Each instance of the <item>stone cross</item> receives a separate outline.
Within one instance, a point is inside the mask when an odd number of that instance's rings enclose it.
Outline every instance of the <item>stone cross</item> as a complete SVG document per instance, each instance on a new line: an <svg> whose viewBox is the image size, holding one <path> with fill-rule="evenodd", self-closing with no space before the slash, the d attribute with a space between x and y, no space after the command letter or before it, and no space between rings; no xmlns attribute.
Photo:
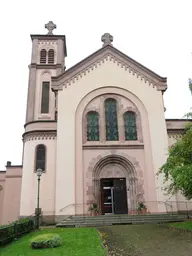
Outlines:
<svg viewBox="0 0 192 256"><path fill-rule="evenodd" d="M113 40L113 36L108 33L106 33L101 37L101 41L103 42L103 47L107 45L112 45Z"/></svg>
<svg viewBox="0 0 192 256"><path fill-rule="evenodd" d="M56 28L56 24L55 24L51 21L49 21L46 25L45 23L45 28L49 30L48 31L47 35L53 35L53 32L52 31Z"/></svg>

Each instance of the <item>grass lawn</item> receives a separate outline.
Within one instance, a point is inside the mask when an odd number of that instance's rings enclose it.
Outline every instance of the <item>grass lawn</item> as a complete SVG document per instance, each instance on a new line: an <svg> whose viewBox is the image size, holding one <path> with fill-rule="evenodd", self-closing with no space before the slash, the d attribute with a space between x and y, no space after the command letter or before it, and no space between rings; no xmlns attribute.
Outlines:
<svg viewBox="0 0 192 256"><path fill-rule="evenodd" d="M184 232L178 229L171 229L165 225L146 224L142 225L119 225L99 228L99 231L104 234L107 234L105 239L112 256L168 256L192 256L192 233L188 232Z"/></svg>
<svg viewBox="0 0 192 256"><path fill-rule="evenodd" d="M171 227L173 227L187 230L191 230L192 232L192 221L184 221L186 222L172 223L168 225Z"/></svg>
<svg viewBox="0 0 192 256"><path fill-rule="evenodd" d="M65 256L104 256L105 253L100 243L100 239L97 232L95 228L64 228L66 229L59 228L54 229L44 229L39 231L33 232L22 237L16 241L10 244L5 247L0 249L0 255L7 256ZM52 249L32 249L29 245L30 240L35 236L41 234L45 233L58 233L61 237L63 242L62 246Z"/></svg>

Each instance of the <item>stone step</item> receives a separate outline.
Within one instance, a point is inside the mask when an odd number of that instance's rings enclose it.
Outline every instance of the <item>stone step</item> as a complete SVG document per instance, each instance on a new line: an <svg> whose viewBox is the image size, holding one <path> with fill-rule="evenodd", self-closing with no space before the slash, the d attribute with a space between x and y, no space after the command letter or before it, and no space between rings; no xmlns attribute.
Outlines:
<svg viewBox="0 0 192 256"><path fill-rule="evenodd" d="M130 221L104 221L106 222L100 221L94 221L90 222L92 221L86 222L72 222L74 221L68 222L62 222L57 224L57 226L62 225L73 225L90 224L119 224L133 223L138 222L142 223L159 222L168 222L183 221L183 219L169 219L165 220L165 219L147 220L135 220L137 219Z"/></svg>
<svg viewBox="0 0 192 256"><path fill-rule="evenodd" d="M136 219L141 220L146 219L144 220L161 219L183 219L186 217L184 216L169 216L165 218L157 216L152 218L150 217L135 217L137 216L129 218L128 217L126 218L127 217L117 218L90 218L78 219L74 218L62 221L63 222L68 222L72 221L77 222L94 221L117 221L115 220L119 221L134 220Z"/></svg>
<svg viewBox="0 0 192 256"><path fill-rule="evenodd" d="M70 223L60 223L55 226L57 227L80 227L91 226L89 227L94 226L92 227L97 226L109 226L119 224L138 224L149 223L153 224L174 222L177 220L166 220L158 219L156 220L146 220L148 221L135 220L131 222L115 222L117 223L107 222L103 223L99 222L81 223L72 222ZM182 221L184 220L179 220Z"/></svg>
<svg viewBox="0 0 192 256"><path fill-rule="evenodd" d="M72 221L76 222L99 221L107 221L105 220L109 221L109 220L113 221L117 220L117 221L121 220L119 221L126 221L137 219L142 219L140 220L146 219L144 220L151 219L149 220L154 219L183 219L187 217L185 216L156 216L150 217L152 216L133 216L129 217L120 217L122 218L118 217L108 218L99 217L85 218L78 219L74 217L70 219L66 220L63 221L67 222Z"/></svg>
<svg viewBox="0 0 192 256"><path fill-rule="evenodd" d="M82 224L78 224L74 227L92 227L107 226L111 226L114 224L108 223L104 224L102 223L80 223Z"/></svg>
<svg viewBox="0 0 192 256"><path fill-rule="evenodd" d="M173 216L166 216L166 218L165 218L158 216L151 218L147 218L143 217L143 218L136 216L135 216L131 218L104 218L97 216L97 218L86 218L79 220L75 219L67 220L61 222L56 225L58 227L71 227L90 226L102 226L107 225L105 226L116 224L128 224L147 223L162 223L183 221L185 218L182 216L177 215Z"/></svg>
<svg viewBox="0 0 192 256"><path fill-rule="evenodd" d="M72 216L71 219L75 219L79 220L84 219L93 219L100 218L98 219L103 218L103 219L118 218L131 218L135 217L140 218L150 218L163 217L163 218L179 216L185 217L187 215L168 215L164 214L163 216L163 214L159 215L158 214L156 215L149 214L147 215L107 215L91 216Z"/></svg>
<svg viewBox="0 0 192 256"><path fill-rule="evenodd" d="M154 218L158 217L162 218L175 217L179 216L182 217L187 215L163 215L165 216L161 215L126 215L118 216L112 215L114 216L106 217L101 215L99 216L83 217L82 218L74 216L70 219L75 219L79 220L84 219L95 219L97 218L102 219L100 218L105 219L111 219L115 218L117 219L121 218L119 219L126 218L135 218L133 217L140 218Z"/></svg>
<svg viewBox="0 0 192 256"><path fill-rule="evenodd" d="M76 227L85 226L110 226L120 224L120 225L124 224L124 225L128 224L127 225L131 224L135 225L133 224L140 224L149 223L153 224L151 223L155 224L156 222L156 224L161 223L169 223L173 221L167 221L169 220L164 221L160 220L154 220L145 222L139 221L138 220L130 223L102 223L104 224L98 223L86 223L76 224Z"/></svg>

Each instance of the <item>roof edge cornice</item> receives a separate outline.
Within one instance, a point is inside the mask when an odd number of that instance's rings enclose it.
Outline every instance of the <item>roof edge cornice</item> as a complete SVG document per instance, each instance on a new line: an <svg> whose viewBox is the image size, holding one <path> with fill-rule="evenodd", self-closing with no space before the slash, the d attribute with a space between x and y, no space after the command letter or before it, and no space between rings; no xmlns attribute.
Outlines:
<svg viewBox="0 0 192 256"><path fill-rule="evenodd" d="M52 90L62 90L64 86L66 88L79 79L96 68L103 63L107 62L111 62L115 63L120 66L133 75L135 75L150 85L157 88L157 90L164 91L167 89L167 78L158 75L152 71L121 52L117 49L113 47L108 45L108 46L102 48L97 51L83 60L56 77L52 77Z"/></svg>
<svg viewBox="0 0 192 256"><path fill-rule="evenodd" d="M55 35L51 34L53 35L45 34L47 35L37 34L32 34L30 35L32 42L34 39L41 40L56 40L60 39L64 41L64 51L65 57L67 57L67 53L66 40L66 36L64 35Z"/></svg>
<svg viewBox="0 0 192 256"><path fill-rule="evenodd" d="M22 135L23 141L24 142L31 140L43 140L56 139L57 133L57 131L55 130L33 130L35 131L30 131L26 132Z"/></svg>

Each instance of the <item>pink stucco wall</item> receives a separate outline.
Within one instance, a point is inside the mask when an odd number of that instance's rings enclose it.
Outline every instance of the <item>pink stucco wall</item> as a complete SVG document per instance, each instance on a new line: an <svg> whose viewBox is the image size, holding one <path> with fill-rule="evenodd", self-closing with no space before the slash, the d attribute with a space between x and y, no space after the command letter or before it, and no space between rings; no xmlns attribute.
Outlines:
<svg viewBox="0 0 192 256"><path fill-rule="evenodd" d="M22 166L9 166L11 167L7 167L7 171L5 172L0 172L0 184L3 188L0 192L0 224L6 224L13 221L17 220L19 216L20 202L21 186L22 170Z"/></svg>
<svg viewBox="0 0 192 256"><path fill-rule="evenodd" d="M55 175L56 171L55 162L55 156L56 152L55 148L56 142L56 134L53 134L46 138L41 134L37 136L33 135L26 138L24 142L24 152L23 169L21 193L20 216L29 216L35 213L35 209L37 206L37 177L35 167L35 158L36 146L40 144L45 145L46 149L46 164L45 171L42 175L41 179L40 192L40 206L42 209L44 215L54 215L55 203Z"/></svg>
<svg viewBox="0 0 192 256"><path fill-rule="evenodd" d="M78 106L76 112L76 166L79 166L76 170L75 177L76 182L75 187L75 196L76 194L75 203L77 205L82 204L86 205L89 200L87 193L92 190L92 182L93 178L92 174L95 166L100 159L113 154L125 157L133 166L139 181L138 187L140 187L142 191L142 196L144 200L153 202L151 211L157 211L157 205L154 203L157 202L157 193L155 183L155 173L152 162L152 155L149 124L149 118L146 110L140 100L131 93L119 88L100 88L102 89L95 90L85 96ZM86 112L93 110L97 111L101 115L100 131L102 137L105 123L102 123L103 115L103 101L109 97L114 97L117 101L118 107L117 116L118 114L119 134L119 141L106 141L105 136L98 142L90 142L86 141L86 133L84 125L86 121L84 117ZM124 135L122 122L122 115L126 110L131 110L136 113L138 141L126 141L123 139Z"/></svg>
<svg viewBox="0 0 192 256"><path fill-rule="evenodd" d="M3 206L4 191L5 185L5 178L6 172L4 171L0 171L0 225L1 223L2 216Z"/></svg>

